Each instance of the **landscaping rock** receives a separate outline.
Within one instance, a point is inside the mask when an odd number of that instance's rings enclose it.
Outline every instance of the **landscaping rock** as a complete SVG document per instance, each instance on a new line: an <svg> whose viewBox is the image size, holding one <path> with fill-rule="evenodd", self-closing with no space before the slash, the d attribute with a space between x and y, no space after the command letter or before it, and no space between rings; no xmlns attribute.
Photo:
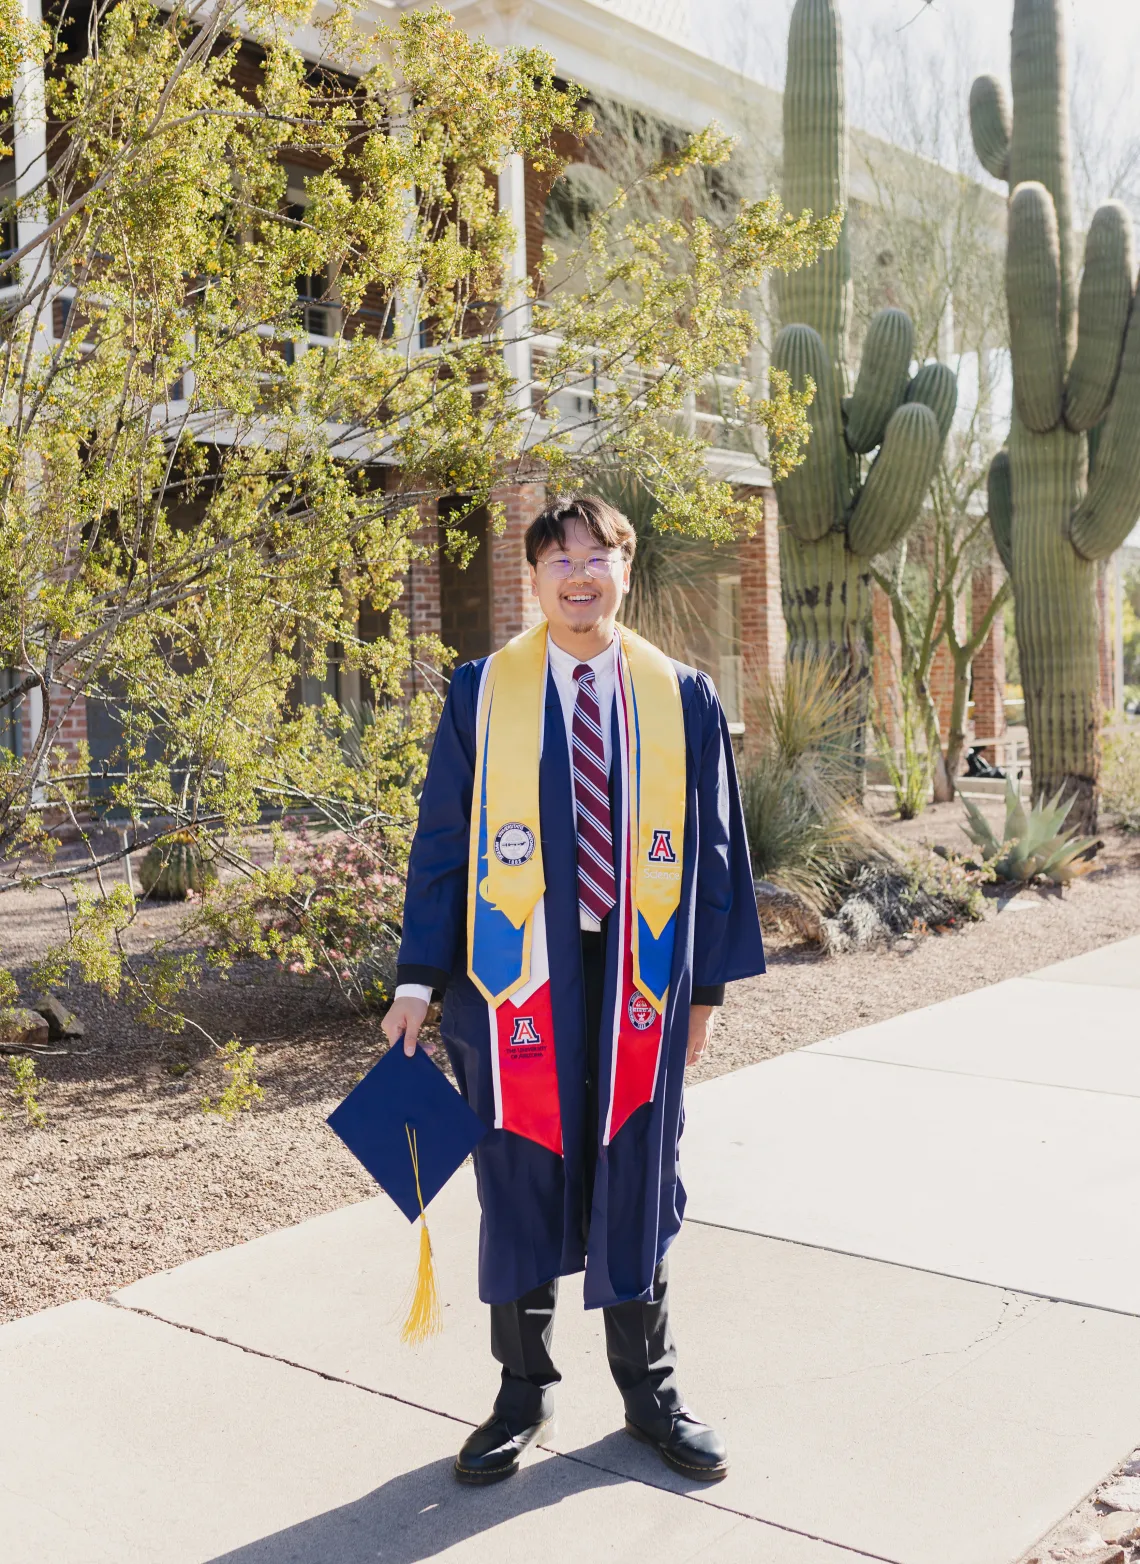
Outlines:
<svg viewBox="0 0 1140 1564"><path fill-rule="evenodd" d="M1083 1520L1072 1518L1052 1533L1045 1544L1027 1560L1027 1564L1125 1564L1123 1550L1108 1543L1101 1533Z"/></svg>
<svg viewBox="0 0 1140 1564"><path fill-rule="evenodd" d="M84 1034L83 1022L52 993L40 997L35 1001L34 1010L47 1021L50 1039L81 1038Z"/></svg>
<svg viewBox="0 0 1140 1564"><path fill-rule="evenodd" d="M1140 1511L1140 1476L1127 1476L1113 1479L1102 1487L1096 1494L1097 1502L1117 1511Z"/></svg>
<svg viewBox="0 0 1140 1564"><path fill-rule="evenodd" d="M0 1052L13 1053L47 1046L49 1040L49 1026L47 1020L36 1011L26 1007L17 1006L0 1009Z"/></svg>
<svg viewBox="0 0 1140 1564"><path fill-rule="evenodd" d="M1096 1517L1094 1525L1106 1543L1123 1544L1140 1541L1140 1513L1129 1511L1117 1511L1107 1515Z"/></svg>

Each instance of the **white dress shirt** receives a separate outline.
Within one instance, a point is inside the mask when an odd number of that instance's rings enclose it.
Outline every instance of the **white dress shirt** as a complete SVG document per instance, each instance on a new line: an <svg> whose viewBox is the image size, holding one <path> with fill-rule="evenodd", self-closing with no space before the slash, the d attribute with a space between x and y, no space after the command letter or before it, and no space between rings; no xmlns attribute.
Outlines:
<svg viewBox="0 0 1140 1564"><path fill-rule="evenodd" d="M564 650L548 638L548 661L563 711L568 752L571 756L571 779L573 779L573 749L572 728L577 696L577 682L573 672L583 660ZM598 699L605 768L608 777L610 769L612 736L611 732L612 712L616 679L613 643L609 648L586 662L594 673L594 683ZM580 907L580 925L583 930L596 931L601 927L599 921ZM572 783L576 825L576 799Z"/></svg>
<svg viewBox="0 0 1140 1564"><path fill-rule="evenodd" d="M549 672L553 678L563 712L568 753L572 756L572 733L574 712L577 698L577 682L574 671L584 659L594 672L594 681L598 700L606 772L610 771L612 736L612 712L616 681L614 644L593 658L582 659L558 646L548 637L547 647ZM427 985L408 983L397 985L394 998L413 997L429 1003L433 991ZM580 925L583 930L596 931L601 926L594 917L580 908ZM571 758L571 780L573 775Z"/></svg>

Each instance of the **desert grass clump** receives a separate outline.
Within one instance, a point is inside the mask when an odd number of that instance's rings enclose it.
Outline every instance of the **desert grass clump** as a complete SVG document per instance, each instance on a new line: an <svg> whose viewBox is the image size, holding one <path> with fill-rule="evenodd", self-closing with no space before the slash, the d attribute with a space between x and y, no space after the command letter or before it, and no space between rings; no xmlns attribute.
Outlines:
<svg viewBox="0 0 1140 1564"><path fill-rule="evenodd" d="M861 722L857 695L842 680L829 657L809 655L791 662L781 678L759 682L749 694L748 706L758 730L748 749L741 777L742 800L753 866L757 878L797 895L818 913L832 906L853 862L875 850L872 830L850 803L858 785L854 765L854 739Z"/></svg>

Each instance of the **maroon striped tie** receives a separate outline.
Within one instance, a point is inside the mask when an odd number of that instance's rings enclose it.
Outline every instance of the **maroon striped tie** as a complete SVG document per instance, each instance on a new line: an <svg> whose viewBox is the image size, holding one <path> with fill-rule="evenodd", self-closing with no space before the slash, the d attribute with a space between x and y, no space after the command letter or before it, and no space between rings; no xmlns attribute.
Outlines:
<svg viewBox="0 0 1140 1564"><path fill-rule="evenodd" d="M574 669L577 693L572 726L573 772L577 814L579 901L581 909L600 922L616 901L611 812L598 699L593 668L581 662Z"/></svg>

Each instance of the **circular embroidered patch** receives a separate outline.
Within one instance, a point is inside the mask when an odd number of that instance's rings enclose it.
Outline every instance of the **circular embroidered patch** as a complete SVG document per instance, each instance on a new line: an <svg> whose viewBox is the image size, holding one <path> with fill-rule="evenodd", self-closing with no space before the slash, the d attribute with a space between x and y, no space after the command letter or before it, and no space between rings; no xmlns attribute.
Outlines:
<svg viewBox="0 0 1140 1564"><path fill-rule="evenodd" d="M630 997L627 1007L627 1012L630 1022L634 1028L640 1031L648 1030L653 1024L658 1014L646 997L636 990Z"/></svg>
<svg viewBox="0 0 1140 1564"><path fill-rule="evenodd" d="M494 854L500 862L507 865L520 865L526 862L533 856L535 849L535 836L527 826L519 823L508 823L500 828L494 839Z"/></svg>

